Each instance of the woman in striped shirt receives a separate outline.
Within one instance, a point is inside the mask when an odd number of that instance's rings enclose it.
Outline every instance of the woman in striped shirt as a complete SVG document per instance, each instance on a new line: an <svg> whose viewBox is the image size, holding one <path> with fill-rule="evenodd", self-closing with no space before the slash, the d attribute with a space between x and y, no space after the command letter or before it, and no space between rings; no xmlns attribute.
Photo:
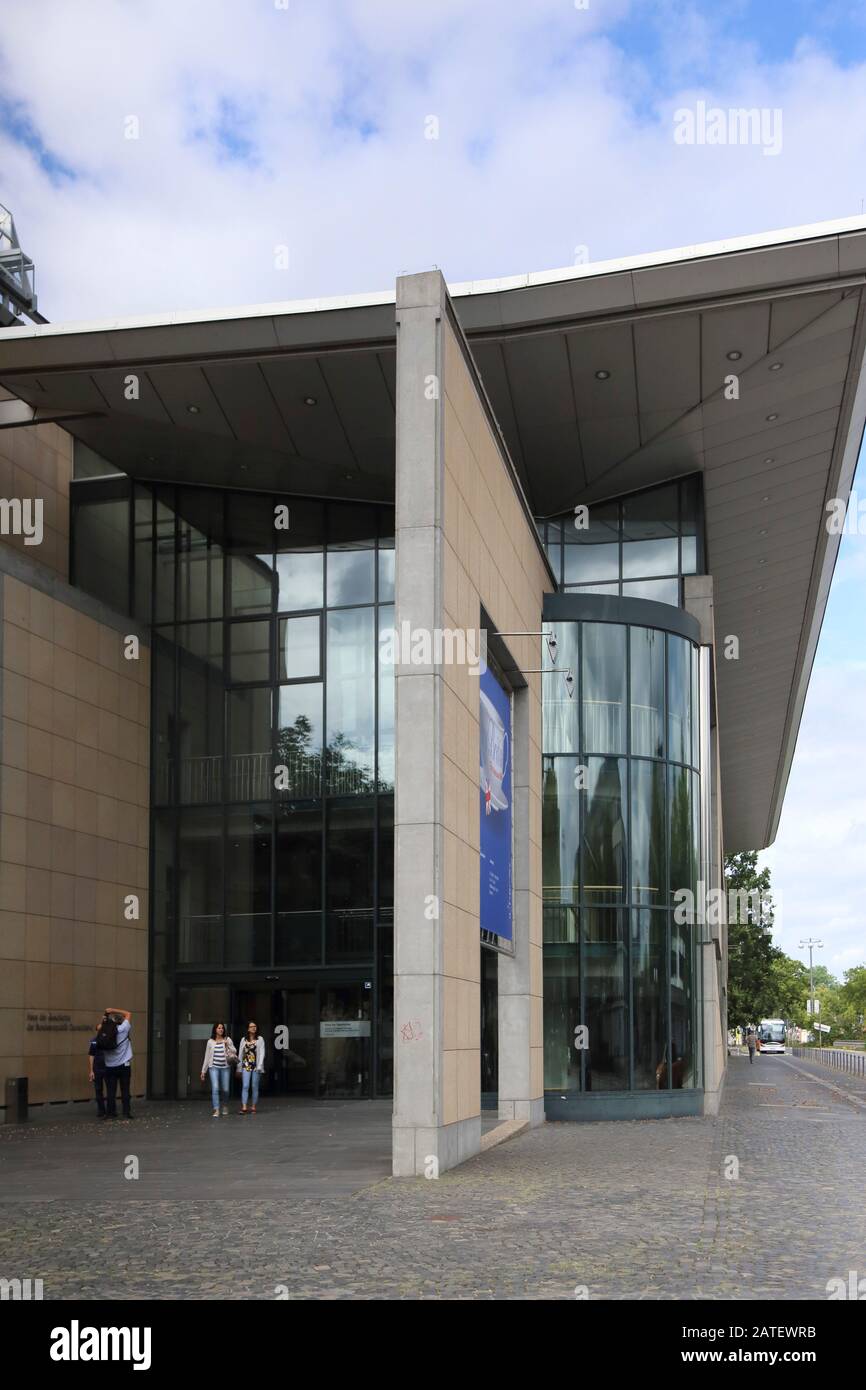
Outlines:
<svg viewBox="0 0 866 1390"><path fill-rule="evenodd" d="M202 1081L209 1075L212 1095L213 1117L217 1118L220 1114L220 1097L222 1092L222 1115L228 1115L228 1107L227 1103L230 1092L231 1067L237 1062L237 1052L223 1022L218 1022L213 1025L211 1036L207 1043L201 1074Z"/></svg>

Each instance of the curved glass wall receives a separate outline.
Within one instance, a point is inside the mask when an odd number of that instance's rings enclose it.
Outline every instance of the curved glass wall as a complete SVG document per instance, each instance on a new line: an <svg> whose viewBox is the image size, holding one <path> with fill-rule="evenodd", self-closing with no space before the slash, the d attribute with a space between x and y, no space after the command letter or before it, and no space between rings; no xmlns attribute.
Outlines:
<svg viewBox="0 0 866 1390"><path fill-rule="evenodd" d="M684 636L629 622L556 620L543 624L559 639L556 663L545 660L543 750L544 1048L545 1090L558 1093L675 1090L700 1086L696 1029L696 945L693 915L684 923L681 888L698 894L700 808L698 678L698 647ZM571 696L562 677L568 667L575 677Z"/></svg>

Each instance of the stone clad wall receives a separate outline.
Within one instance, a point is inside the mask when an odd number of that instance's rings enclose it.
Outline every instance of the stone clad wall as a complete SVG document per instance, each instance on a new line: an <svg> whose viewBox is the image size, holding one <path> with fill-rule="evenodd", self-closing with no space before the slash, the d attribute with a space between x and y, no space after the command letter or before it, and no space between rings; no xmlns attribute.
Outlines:
<svg viewBox="0 0 866 1390"><path fill-rule="evenodd" d="M423 666L406 663L396 671L395 910L395 1068L394 1173L406 1175L454 1165L478 1150L480 1144L479 681L466 664L444 663ZM397 494L396 498L397 628L478 632L484 610L499 633L539 632L544 594L552 580L439 272L398 280ZM500 1114L537 1123L543 1118L542 1065L541 826L541 714L539 676L512 674L514 735L515 959L500 958ZM539 638L504 638L514 666L532 673L541 663ZM432 899L436 916L424 910Z"/></svg>

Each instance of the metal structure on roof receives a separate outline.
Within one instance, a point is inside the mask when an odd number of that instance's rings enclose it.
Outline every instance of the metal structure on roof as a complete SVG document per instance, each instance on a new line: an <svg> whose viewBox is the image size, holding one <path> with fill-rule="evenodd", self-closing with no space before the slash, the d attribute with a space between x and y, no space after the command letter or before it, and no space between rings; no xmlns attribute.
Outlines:
<svg viewBox="0 0 866 1390"><path fill-rule="evenodd" d="M43 325L46 321L38 311L35 284L35 270L33 261L22 249L18 238L12 213L0 203L0 327L13 327L21 324L23 318Z"/></svg>

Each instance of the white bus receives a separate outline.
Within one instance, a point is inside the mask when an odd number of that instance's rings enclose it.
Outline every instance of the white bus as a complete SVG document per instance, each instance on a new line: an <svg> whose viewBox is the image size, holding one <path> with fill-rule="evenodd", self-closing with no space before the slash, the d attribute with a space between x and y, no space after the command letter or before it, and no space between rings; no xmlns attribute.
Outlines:
<svg viewBox="0 0 866 1390"><path fill-rule="evenodd" d="M758 1028L758 1036L761 1046L761 1053L786 1053L786 1026L784 1020L778 1019L762 1019Z"/></svg>

